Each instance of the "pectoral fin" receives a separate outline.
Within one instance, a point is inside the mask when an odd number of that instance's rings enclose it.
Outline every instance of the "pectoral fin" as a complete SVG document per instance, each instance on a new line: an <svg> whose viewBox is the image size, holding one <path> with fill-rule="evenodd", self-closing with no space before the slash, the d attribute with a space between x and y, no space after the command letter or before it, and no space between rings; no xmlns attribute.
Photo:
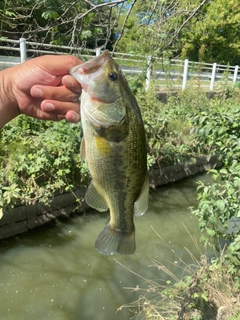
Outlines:
<svg viewBox="0 0 240 320"><path fill-rule="evenodd" d="M93 183L94 182L91 182L86 193L85 198L86 203L93 208L101 212L107 211L108 209L108 207L105 201L102 196L98 193Z"/></svg>
<svg viewBox="0 0 240 320"><path fill-rule="evenodd" d="M148 209L148 205L149 187L149 181L148 176L147 174L141 191L140 195L137 200L134 204L134 212L136 216L140 216L144 214L147 210Z"/></svg>

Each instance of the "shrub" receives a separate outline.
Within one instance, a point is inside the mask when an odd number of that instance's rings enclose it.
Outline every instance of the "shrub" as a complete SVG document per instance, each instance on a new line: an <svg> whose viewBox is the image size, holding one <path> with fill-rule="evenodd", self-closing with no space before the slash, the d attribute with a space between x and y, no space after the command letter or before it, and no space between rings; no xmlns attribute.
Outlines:
<svg viewBox="0 0 240 320"><path fill-rule="evenodd" d="M79 154L80 132L80 127L63 121L58 123L40 121L22 116L5 126L1 132L1 145L0 154L1 158L0 179L2 186L0 196L0 207L15 206L21 204L33 204L37 201L41 201L46 203L51 200L56 192L65 192L70 189L83 184L87 181L88 177L86 173L86 168L80 164Z"/></svg>
<svg viewBox="0 0 240 320"><path fill-rule="evenodd" d="M231 243L226 249L225 257L229 266L229 271L236 275L240 265L240 244L239 240L240 222L240 206L239 202L240 192L240 112L238 103L234 103L230 101L225 101L224 106L220 104L212 113L205 112L193 117L194 132L202 147L207 146L209 153L218 154L224 164L220 170L210 170L214 181L208 185L199 182L198 191L198 204L197 208L192 210L193 214L198 217L200 228L206 231L208 235L220 239L224 239L226 244Z"/></svg>

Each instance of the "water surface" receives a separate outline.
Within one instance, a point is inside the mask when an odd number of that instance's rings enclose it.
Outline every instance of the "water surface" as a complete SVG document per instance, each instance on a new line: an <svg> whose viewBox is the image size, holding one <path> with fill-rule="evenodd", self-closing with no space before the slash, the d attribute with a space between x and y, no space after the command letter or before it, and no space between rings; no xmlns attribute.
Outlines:
<svg viewBox="0 0 240 320"><path fill-rule="evenodd" d="M192 217L187 207L196 205L196 182L200 177L185 180L159 189L155 192L151 192L149 209L145 215L135 218L137 250L133 256L105 256L99 253L94 247L95 239L108 221L109 215L92 211L50 227L39 228L25 235L0 243L0 319L9 320L23 320L30 319L43 320L47 319L60 320L104 320L108 319L125 320L130 319L133 314L125 307L117 313L117 309L123 304L132 302L138 298L141 293L128 289L143 285L144 280L126 269L126 267L143 277L164 283L170 278L166 273L152 266L154 259L164 265L178 277L182 276L183 270L179 266L179 257L184 263L191 264L193 261L186 248L197 258L202 254L194 243L193 238L199 239L201 235L199 231L196 218ZM206 174L200 178L206 180Z"/></svg>

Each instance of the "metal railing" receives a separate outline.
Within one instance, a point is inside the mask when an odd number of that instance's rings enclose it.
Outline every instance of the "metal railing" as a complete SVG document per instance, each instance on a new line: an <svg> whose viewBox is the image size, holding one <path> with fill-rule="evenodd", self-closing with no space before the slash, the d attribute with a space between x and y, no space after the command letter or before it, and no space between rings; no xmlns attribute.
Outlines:
<svg viewBox="0 0 240 320"><path fill-rule="evenodd" d="M171 59L165 60L149 56L145 57L140 55L127 54L127 53L114 52L113 56L117 61L121 67L124 73L131 77L144 73L146 80L146 88L148 91L151 81L159 87L180 87L183 91L188 85L195 86L202 86L212 91L217 80L234 86L240 79L239 65L234 66L190 61L188 59L182 60ZM0 69L6 68L24 61L35 56L46 54L74 54L78 56L83 60L87 60L93 58L93 56L100 54L101 50L97 47L95 50L78 47L62 46L27 41L23 38L15 40L0 38L0 50L5 54L0 56ZM20 53L15 57L15 52Z"/></svg>

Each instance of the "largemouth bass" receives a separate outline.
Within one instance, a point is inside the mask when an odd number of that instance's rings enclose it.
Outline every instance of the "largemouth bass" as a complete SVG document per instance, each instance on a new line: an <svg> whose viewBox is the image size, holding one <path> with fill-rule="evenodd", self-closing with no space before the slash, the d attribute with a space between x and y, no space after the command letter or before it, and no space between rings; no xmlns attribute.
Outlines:
<svg viewBox="0 0 240 320"><path fill-rule="evenodd" d="M141 215L147 210L149 186L148 179L145 133L141 114L137 102L128 85L126 80L117 64L111 57L109 51L105 51L99 56L89 61L70 69L70 74L82 85L81 106L81 119L83 131L80 154L82 159L86 159L92 180L84 198L87 204L99 211L110 210L110 222L99 235L94 245L103 254L110 255L117 253L129 255L134 253L136 247L135 242L135 229L133 219L134 214Z"/></svg>

